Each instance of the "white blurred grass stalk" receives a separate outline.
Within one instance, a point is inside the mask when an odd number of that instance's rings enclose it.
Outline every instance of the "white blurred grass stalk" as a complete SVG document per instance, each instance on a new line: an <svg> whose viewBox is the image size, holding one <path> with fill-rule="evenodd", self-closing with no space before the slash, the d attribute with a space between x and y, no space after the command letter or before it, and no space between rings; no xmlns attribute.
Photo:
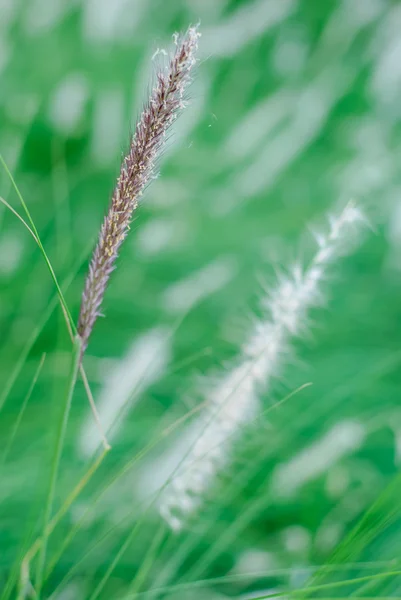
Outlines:
<svg viewBox="0 0 401 600"><path fill-rule="evenodd" d="M167 328L159 327L146 332L132 343L126 355L106 376L104 386L97 401L98 415L110 440L116 434L126 411L134 405L145 389L158 380L164 371L170 359L171 351L171 331ZM82 429L79 440L79 452L85 458L93 455L101 443L101 439L98 428L89 414L89 416Z"/></svg>
<svg viewBox="0 0 401 600"><path fill-rule="evenodd" d="M321 284L325 278L327 267L350 248L356 238L357 229L365 219L354 203L349 203L338 217L329 219L329 232L325 235L316 235L318 249L308 268L304 269L299 263L294 267L290 276L282 276L276 288L262 299L261 307L265 316L256 321L247 341L242 348L236 366L221 378L220 382L212 391L208 399L208 407L199 419L196 439L162 493L159 510L162 516L172 530L180 530L188 517L200 507L207 491L213 483L218 473L229 462L232 446L246 424L251 422L259 412L260 406L258 395L262 388L268 390L272 378L278 376L292 336L299 336L307 327L307 314L309 309L322 303Z"/></svg>

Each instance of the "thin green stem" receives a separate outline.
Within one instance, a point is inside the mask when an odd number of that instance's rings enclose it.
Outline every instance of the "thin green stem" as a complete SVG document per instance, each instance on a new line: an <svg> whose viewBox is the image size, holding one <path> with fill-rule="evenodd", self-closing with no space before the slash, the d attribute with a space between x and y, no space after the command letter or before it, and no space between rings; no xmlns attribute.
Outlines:
<svg viewBox="0 0 401 600"><path fill-rule="evenodd" d="M67 498L59 510L50 522L49 527L51 533L61 519L66 513L69 508L93 476L103 461L110 449L103 449L102 452L84 476L78 483L74 489ZM48 578L61 555L64 548L64 543L61 550L55 557L54 555L51 563L48 568L45 575L45 580Z"/></svg>
<svg viewBox="0 0 401 600"><path fill-rule="evenodd" d="M81 353L81 339L77 336L74 342L70 372L60 421L58 429L52 464L50 480L45 509L44 522L41 546L38 558L36 577L36 586L37 600L40 600L44 569L46 557L47 543L49 535L48 528L50 522L54 499L59 468L61 455L64 443L69 415L71 403L79 368Z"/></svg>

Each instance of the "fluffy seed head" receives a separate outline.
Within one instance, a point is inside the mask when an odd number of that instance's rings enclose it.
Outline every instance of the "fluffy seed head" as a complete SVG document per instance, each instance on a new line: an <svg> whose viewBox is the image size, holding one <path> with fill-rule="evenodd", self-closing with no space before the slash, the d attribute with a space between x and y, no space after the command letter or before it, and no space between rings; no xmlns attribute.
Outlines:
<svg viewBox="0 0 401 600"><path fill-rule="evenodd" d="M128 232L132 215L145 188L154 175L156 161L165 142L167 132L185 105L184 95L191 78L191 72L196 62L195 56L200 35L196 27L191 27L183 37L175 36L176 50L166 70L158 73L155 86L138 122L131 143L129 151L123 160L120 172L109 210L102 225L98 242L91 261L83 293L78 324L78 332L82 339L82 346L84 351L96 319L100 315L99 311L110 275L114 268L119 249Z"/></svg>
<svg viewBox="0 0 401 600"><path fill-rule="evenodd" d="M224 376L209 396L209 405L196 424L197 436L187 455L178 468L177 472L162 494L159 510L162 517L173 531L178 531L182 529L186 518L200 508L206 492L216 479L216 474L224 468L230 458L229 446L242 430L244 424L249 423L257 415L259 407L259 401L255 394L249 363L242 363Z"/></svg>
<svg viewBox="0 0 401 600"><path fill-rule="evenodd" d="M362 214L356 206L349 204L337 218L331 218L328 234L318 237L318 249L308 268L304 269L299 266L293 269L291 276L281 278L276 288L262 300L263 317L254 324L247 341L242 347L237 366L222 377L219 383L208 396L209 404L205 414L199 420L199 437L189 451L172 480L166 487L161 498L160 513L172 530L181 530L187 517L198 510L206 493L222 468L228 463L233 445L243 429L258 413L260 405L258 395L262 386L268 391L273 378L278 376L292 337L299 335L305 328L308 310L321 302L320 287L329 263L347 250L349 238L355 238L355 226L364 220Z"/></svg>

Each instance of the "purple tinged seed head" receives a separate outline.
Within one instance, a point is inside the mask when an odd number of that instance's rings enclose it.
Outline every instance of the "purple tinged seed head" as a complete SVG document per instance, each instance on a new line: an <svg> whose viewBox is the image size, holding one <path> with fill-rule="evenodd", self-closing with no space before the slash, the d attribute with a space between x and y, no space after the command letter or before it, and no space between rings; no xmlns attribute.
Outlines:
<svg viewBox="0 0 401 600"><path fill-rule="evenodd" d="M196 53L200 34L197 27L190 27L185 35L181 37L175 34L174 39L176 49L166 69L157 73L155 86L136 126L128 154L124 158L108 212L102 225L98 242L93 254L83 292L78 325L78 332L82 340L82 352L86 349L89 337L97 318L110 275L114 268L119 249L127 234L133 213L145 188L154 175L156 161L166 140L166 133L185 106L184 95L191 80L191 73L196 61Z"/></svg>

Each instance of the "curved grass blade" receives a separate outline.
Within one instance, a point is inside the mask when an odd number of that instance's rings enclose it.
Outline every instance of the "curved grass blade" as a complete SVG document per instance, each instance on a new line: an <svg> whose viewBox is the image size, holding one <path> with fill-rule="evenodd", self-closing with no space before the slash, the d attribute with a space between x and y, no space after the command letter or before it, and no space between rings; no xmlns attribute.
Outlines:
<svg viewBox="0 0 401 600"><path fill-rule="evenodd" d="M155 503L163 491L175 474L186 457L185 455L180 463L162 487L154 496L152 500L136 523L132 530L120 548L106 572L91 596L89 600L96 600L101 592L118 563L134 539L135 535L142 523L144 517L147 512ZM298 392L312 384L307 383L302 386L288 395L274 406L267 409L264 413L267 413L276 408L278 404L281 404L291 398ZM201 407L197 407L198 411Z"/></svg>
<svg viewBox="0 0 401 600"><path fill-rule="evenodd" d="M109 488L121 477L125 474L163 439L169 435L178 427L204 406L200 405L182 417L162 431L155 439L150 442L127 463L119 472L112 475L109 481L99 492L92 504L92 508L97 504ZM77 569L85 560L119 525L115 525L102 535L88 551L84 555L70 570L64 577L52 594L52 597L57 595L65 584L69 581ZM89 507L64 541L61 547L46 573L46 578L48 578L58 561L60 557L82 526L87 515L91 511ZM123 519L129 521L132 517L132 513ZM134 507L132 512L138 509Z"/></svg>
<svg viewBox="0 0 401 600"><path fill-rule="evenodd" d="M90 468L80 480L73 490L67 497L58 511L48 524L47 531L47 536L50 536L53 531L78 496L93 476L103 461L108 451L109 450L103 450L103 451ZM37 538L33 544L25 554L21 562L21 586L23 587L29 579L30 564L40 549L42 544L42 538ZM47 576L46 574L45 579L46 581Z"/></svg>
<svg viewBox="0 0 401 600"><path fill-rule="evenodd" d="M0 161L10 180L24 210L37 243L41 251L58 293L60 301L66 312L72 330L75 336L77 332L75 324L69 311L68 307L61 289L50 261L41 241L39 234L29 210L17 185L10 171L1 154L0 155ZM20 220L22 220L21 216Z"/></svg>
<svg viewBox="0 0 401 600"><path fill-rule="evenodd" d="M35 233L33 231L26 222L21 216L5 199L0 196L0 202L10 210L23 224L37 243L39 243Z"/></svg>
<svg viewBox="0 0 401 600"><path fill-rule="evenodd" d="M254 504L250 504L241 515L240 522L234 521L226 530L223 536L207 550L205 554L200 560L190 571L187 576L196 579L200 577L208 566L228 547L231 542L252 520L260 509L265 508L263 499L259 498L257 502L258 508ZM348 397L351 389L356 392L369 386L373 381L394 368L394 366L399 364L401 355L398 351L391 358L387 358L370 369L370 376L367 378L365 373L356 377L349 383L345 382L339 389L337 395L340 397ZM338 552L342 549L343 544L339 545ZM304 422L307 420L304 414ZM322 572L326 568L323 565ZM350 556L346 555L349 561ZM332 397L336 396L333 392ZM317 418L321 418L320 414ZM315 413L313 416L315 420Z"/></svg>
<svg viewBox="0 0 401 600"><path fill-rule="evenodd" d="M23 205L25 207L32 226L32 230L19 213L12 208L4 199L0 197L0 201L21 221L33 237L40 249L51 272L57 291L58 296L66 323L66 325L72 341L73 341L76 334L76 328L73 322L61 288L57 280L53 269L41 243L37 230L31 218L25 203L15 183L14 179L11 179ZM111 448L104 433L85 371L81 362L80 367L80 371L84 386L93 415L101 437L104 448L107 450ZM0 398L0 411L15 381L17 375L12 375ZM0 160L11 178L12 176L0 154ZM24 364L17 363L16 372L18 374L20 365ZM26 360L27 354L23 353L23 359Z"/></svg>
<svg viewBox="0 0 401 600"><path fill-rule="evenodd" d="M165 585L170 579L172 574L176 572L193 549L197 543L195 538L188 538L185 543L178 547L176 551L172 551L170 557L156 581L157 586ZM201 558L199 565L197 562L187 575L189 577L202 572L203 562L205 559L209 561L214 558L215 546L221 546L225 547L235 536L237 529L233 530L237 522L234 522L231 526L227 528L226 533L217 541L215 545L211 545L209 550L204 557ZM252 478L258 471L260 462L256 459L253 469L250 470L248 465L243 469L238 478L233 479L231 483L232 493L228 493L228 497L231 502L237 491L240 487L238 483ZM310 386L312 383L306 383L290 393L272 406L264 410L261 415L267 415L289 400L295 395ZM252 503L244 512L241 516L241 522L236 527L240 529L253 517L254 513L258 511L260 506L254 508ZM267 457L264 449L260 458L263 460ZM256 422L261 418L258 416L253 420ZM267 455L271 454L270 447L267 451ZM264 487L264 482L261 482L260 487ZM265 502L265 497L260 504ZM220 550L217 549L217 556Z"/></svg>
<svg viewBox="0 0 401 600"><path fill-rule="evenodd" d="M162 595L164 599L173 593L177 597L178 592L190 591L219 585L228 584L242 583L248 580L257 579L267 579L288 576L295 573L300 574L319 569L321 565L311 565L307 567L298 567L278 568L267 571L252 571L248 573L240 573L199 580L193 582L179 583L142 592L136 593L129 592L120 599L123 600L131 600L139 598L143 599L152 597L156 594ZM352 568L359 569L365 569L380 568L391 566L391 560L386 562L354 563L340 565L332 569L339 571ZM276 592L273 596L291 595L291 590L287 592Z"/></svg>

